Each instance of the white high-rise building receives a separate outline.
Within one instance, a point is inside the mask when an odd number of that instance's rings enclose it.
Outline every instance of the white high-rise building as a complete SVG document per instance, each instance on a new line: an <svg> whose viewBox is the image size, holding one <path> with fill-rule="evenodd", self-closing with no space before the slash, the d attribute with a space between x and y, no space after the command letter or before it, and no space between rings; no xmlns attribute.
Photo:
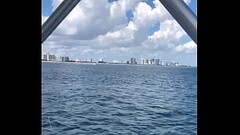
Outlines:
<svg viewBox="0 0 240 135"><path fill-rule="evenodd" d="M150 64L154 64L154 59L151 59L150 62Z"/></svg>
<svg viewBox="0 0 240 135"><path fill-rule="evenodd" d="M48 53L47 54L43 54L42 59L42 60L47 61L56 61L56 56L54 55L52 55Z"/></svg>
<svg viewBox="0 0 240 135"><path fill-rule="evenodd" d="M48 57L49 59L47 60L52 61L56 61L56 56L54 55L49 55Z"/></svg>
<svg viewBox="0 0 240 135"><path fill-rule="evenodd" d="M144 65L148 65L149 64L149 60L148 59L144 59Z"/></svg>
<svg viewBox="0 0 240 135"><path fill-rule="evenodd" d="M149 65L152 64L151 58L149 61L148 59L148 63Z"/></svg>
<svg viewBox="0 0 240 135"><path fill-rule="evenodd" d="M141 58L140 60L140 64L144 65L144 58Z"/></svg>
<svg viewBox="0 0 240 135"><path fill-rule="evenodd" d="M42 55L42 60L47 61L47 55L45 54Z"/></svg>

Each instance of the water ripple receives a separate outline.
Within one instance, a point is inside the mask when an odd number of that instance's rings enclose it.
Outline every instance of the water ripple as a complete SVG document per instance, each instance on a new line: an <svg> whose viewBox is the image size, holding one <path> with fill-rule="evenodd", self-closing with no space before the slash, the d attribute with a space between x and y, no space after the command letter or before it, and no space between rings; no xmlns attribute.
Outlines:
<svg viewBox="0 0 240 135"><path fill-rule="evenodd" d="M77 135L124 135L128 134L133 135L196 135L197 124L196 93L196 68L173 68L137 66L96 65L86 65L57 63L43 63L42 104L42 135L56 135L60 134Z"/></svg>

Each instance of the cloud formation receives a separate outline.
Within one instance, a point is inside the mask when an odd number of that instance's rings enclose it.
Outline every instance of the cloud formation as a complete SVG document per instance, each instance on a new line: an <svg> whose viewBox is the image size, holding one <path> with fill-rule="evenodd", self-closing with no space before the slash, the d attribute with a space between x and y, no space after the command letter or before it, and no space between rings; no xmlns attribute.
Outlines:
<svg viewBox="0 0 240 135"><path fill-rule="evenodd" d="M123 57L123 58L152 56L153 57L161 57L167 53L187 53L196 53L196 51L194 52L193 42L179 45L183 39L189 36L186 33L172 17L159 1L160 0L153 0L154 8L153 8L142 0L120 0L109 3L107 0L82 0L72 11L45 42L43 44L43 52L47 52L54 53L59 56L63 55L67 55L75 59L82 57L111 57L117 59L117 57ZM63 0L52 0L53 12ZM154 29L156 31L150 34L148 32L156 23L160 25ZM43 23L48 17L42 17ZM190 0L183 0L189 5ZM132 17L130 19L127 13L131 13Z"/></svg>
<svg viewBox="0 0 240 135"><path fill-rule="evenodd" d="M186 44L180 45L175 48L176 52L187 53L196 53L197 51L197 44L196 46L195 42L191 41L187 43Z"/></svg>

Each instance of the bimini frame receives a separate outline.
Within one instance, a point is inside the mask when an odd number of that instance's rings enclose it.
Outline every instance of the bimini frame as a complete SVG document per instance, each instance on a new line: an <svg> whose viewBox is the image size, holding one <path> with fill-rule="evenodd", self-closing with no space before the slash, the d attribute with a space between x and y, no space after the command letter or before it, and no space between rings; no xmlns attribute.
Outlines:
<svg viewBox="0 0 240 135"><path fill-rule="evenodd" d="M197 45L197 18L196 16L189 7L185 4L183 0L159 0L174 18L186 32ZM81 0L64 0L50 16L43 25L42 28L42 44L48 37L64 19L71 11Z"/></svg>

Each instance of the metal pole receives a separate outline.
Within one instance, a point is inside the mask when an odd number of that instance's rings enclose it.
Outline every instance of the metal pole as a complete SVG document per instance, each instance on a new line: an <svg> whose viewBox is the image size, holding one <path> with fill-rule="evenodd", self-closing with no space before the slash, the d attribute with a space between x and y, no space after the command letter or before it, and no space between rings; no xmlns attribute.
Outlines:
<svg viewBox="0 0 240 135"><path fill-rule="evenodd" d="M81 0L64 0L52 14L46 21L43 25L42 28L42 44L48 37L56 28L63 20L71 11L78 3Z"/></svg>
<svg viewBox="0 0 240 135"><path fill-rule="evenodd" d="M189 7L185 4L183 0L159 0L169 12L176 20L180 25L186 32L197 45L197 18L196 16Z"/></svg>

